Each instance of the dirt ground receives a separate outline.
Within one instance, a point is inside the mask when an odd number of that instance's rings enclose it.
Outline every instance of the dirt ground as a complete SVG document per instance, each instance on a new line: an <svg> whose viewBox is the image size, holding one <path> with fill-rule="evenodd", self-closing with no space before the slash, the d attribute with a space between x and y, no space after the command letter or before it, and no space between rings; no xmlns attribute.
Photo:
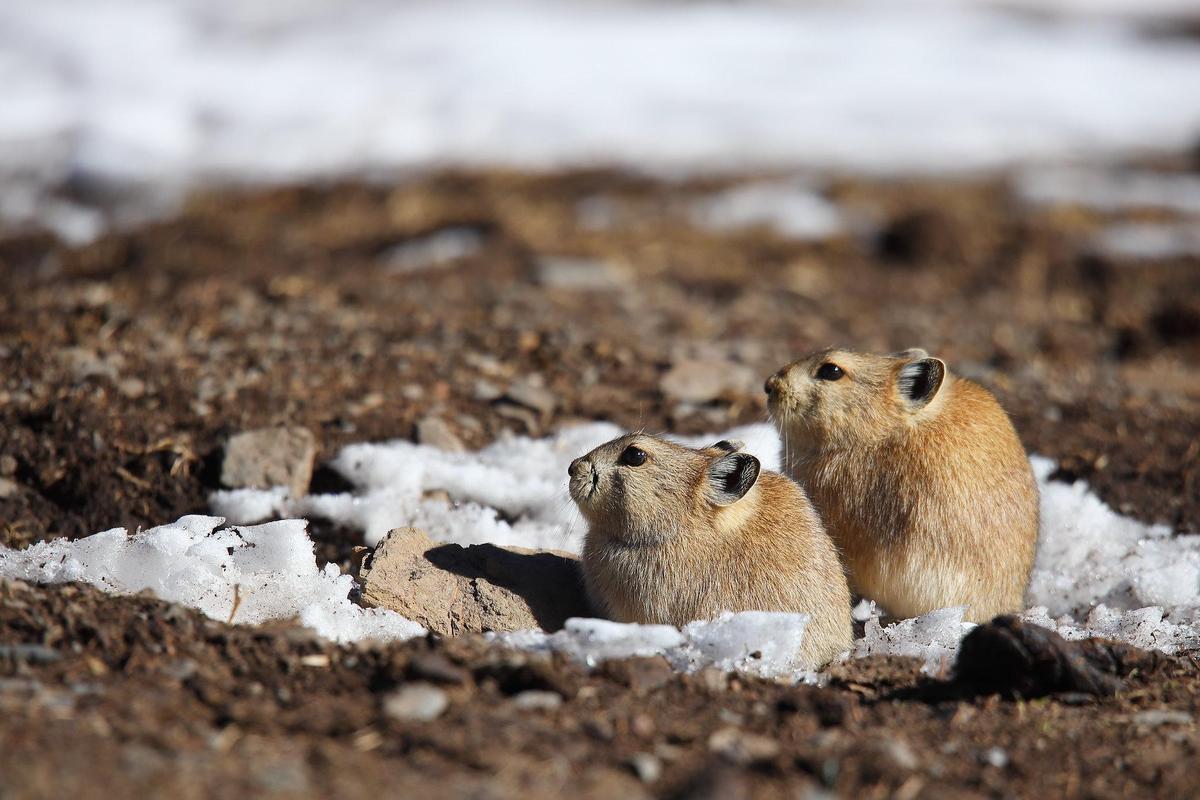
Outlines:
<svg viewBox="0 0 1200 800"><path fill-rule="evenodd" d="M820 243L792 241L763 228L719 233L689 223L690 203L728 180L672 182L615 172L561 174L441 173L387 185L329 185L200 194L174 217L73 250L36 231L0 235L0 512L0 543L13 546L118 527L147 527L207 509L224 440L237 431L280 423L307 425L318 437L321 461L349 442L413 436L418 419L440 417L471 448L509 431L539 435L572 421L601 418L629 426L697 433L764 418L761 379L802 352L834 344L886 351L921 345L997 392L1030 450L1059 460L1059 480L1086 479L1114 509L1185 532L1200 531L1200 267L1196 257L1137 261L1095 253L1091 236L1112 220L1155 220L1164 212L1110 213L1023 205L1001 178L908 182L833 180L828 192L852 218L851 232ZM787 687L752 679L673 675L658 661L616 662L590 674L575 663L499 651L472 637L369 648L334 648L292 627L232 628L149 598L113 598L84 587L0 587L0 797L272 793L282 796L417 794L492 796L805 796L1192 796L1200 782L1200 733L1189 717L1140 713L1161 708L1200 715L1200 661L1185 653L1130 676L1128 690L1105 700L935 699L913 661L869 659L837 667L828 688ZM752 375L692 401L664 392L663 375L689 358ZM388 697L413 680L440 684L450 705L435 722L402 721L387 713ZM314 521L319 558L348 566L357 535ZM448 241L465 243L460 257L423 264ZM550 691L558 700L532 708L523 691ZM336 475L318 468L315 487L335 486Z"/></svg>

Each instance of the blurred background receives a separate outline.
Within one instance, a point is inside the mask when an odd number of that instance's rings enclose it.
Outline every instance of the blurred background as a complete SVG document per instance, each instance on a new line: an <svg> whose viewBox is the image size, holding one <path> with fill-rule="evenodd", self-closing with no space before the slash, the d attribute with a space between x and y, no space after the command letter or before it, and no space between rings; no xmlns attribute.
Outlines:
<svg viewBox="0 0 1200 800"><path fill-rule="evenodd" d="M14 0L0 4L0 415L0 471L37 491L1 498L9 543L121 525L153 524L208 505L211 455L230 431L286 422L315 430L323 456L345 442L407 436L453 448L479 446L507 433L538 435L582 418L696 434L763 418L762 378L801 353L830 344L887 351L921 345L997 391L1031 449L1059 459L1063 478L1087 477L1117 509L1193 531L1200 526L1196 433L1200 390L1200 3L1193 0L907 0L903 2L468 1L409 3L374 0Z"/></svg>
<svg viewBox="0 0 1200 800"><path fill-rule="evenodd" d="M621 167L667 176L752 170L804 170L876 175L953 174L1018 166L1090 162L1196 149L1200 132L1200 5L1192 0L922 0L899 2L480 2L405 3L380 0L108 0L5 3L0 12L0 164L6 182L0 211L7 220L45 224L78 243L98 236L116 200L92 193L144 191L162 203L179 187L216 182L244 184L347 176L391 180L409 171L449 165L530 169ZM1099 203L1145 200L1195 208L1198 200L1170 185L1112 186L1103 175L1032 176L1024 192L1043 202L1086 194Z"/></svg>

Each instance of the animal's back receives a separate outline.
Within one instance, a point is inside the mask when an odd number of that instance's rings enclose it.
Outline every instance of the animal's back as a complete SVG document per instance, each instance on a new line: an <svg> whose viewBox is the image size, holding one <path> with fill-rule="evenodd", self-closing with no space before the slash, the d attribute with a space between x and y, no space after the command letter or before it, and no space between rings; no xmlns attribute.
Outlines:
<svg viewBox="0 0 1200 800"><path fill-rule="evenodd" d="M958 378L937 414L868 449L837 451L798 465L796 479L809 488L832 536L844 552L856 592L877 600L894 616L914 616L937 607L969 603L968 618L984 621L1001 612L1020 610L1036 550L1038 522L1036 485L1025 453L1006 414L989 392L969 380Z"/></svg>

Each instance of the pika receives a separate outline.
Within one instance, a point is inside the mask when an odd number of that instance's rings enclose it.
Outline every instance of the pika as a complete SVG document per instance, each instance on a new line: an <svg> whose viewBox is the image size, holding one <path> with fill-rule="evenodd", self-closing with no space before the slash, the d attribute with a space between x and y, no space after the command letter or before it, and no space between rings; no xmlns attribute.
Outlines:
<svg viewBox="0 0 1200 800"><path fill-rule="evenodd" d="M694 620L711 618L723 611L764 610L808 613L811 619L803 634L800 657L809 668L821 667L851 645L850 595L844 569L816 511L800 487L780 474L762 470L758 458L740 451L742 444L723 441L698 451L646 434L628 434L602 445L569 465L570 493L588 525L581 561L586 588L597 609L617 621L681 626Z"/></svg>
<svg viewBox="0 0 1200 800"><path fill-rule="evenodd" d="M917 348L885 356L835 349L818 352L784 367L765 382L769 410L784 440L784 469L807 490L846 563L852 589L896 617L912 617L946 606L968 605L967 619L981 623L999 614L1021 610L1036 552L1039 524L1039 492L1026 454L1007 415L989 390L949 372L944 362Z"/></svg>

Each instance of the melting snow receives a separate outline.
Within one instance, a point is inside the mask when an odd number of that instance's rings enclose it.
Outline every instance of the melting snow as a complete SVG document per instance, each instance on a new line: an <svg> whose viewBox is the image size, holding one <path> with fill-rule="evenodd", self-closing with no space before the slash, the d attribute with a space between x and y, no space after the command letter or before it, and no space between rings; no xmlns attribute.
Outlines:
<svg viewBox="0 0 1200 800"><path fill-rule="evenodd" d="M195 180L294 180L460 163L528 167L611 164L653 169L808 168L895 172L963 170L1189 146L1200 123L1200 47L1185 38L1147 36L1138 27L1146 3L1106 0L1107 14L1091 14L1091 0L1021 0L1022 7L1065 12L1054 17L1006 8L1003 3L876 0L831 3L594 2L452 0L438 3L386 3L370 0L244 3L237 0L45 0L0 3L0 172L14 201L0 203L0 213L54 223L76 241L95 235L102 221L86 210L58 206L39 192L55 185L135 188L166 203ZM1196 12L1189 0L1159 1L1151 9Z"/></svg>
<svg viewBox="0 0 1200 800"><path fill-rule="evenodd" d="M1116 211L1132 209L1165 209L1187 214L1200 214L1200 176L1185 174L1167 174L1141 170L1122 169L1112 170L1074 168L1042 168L1021 171L1015 178L1015 187L1018 195L1029 202L1045 205L1080 205L1104 211Z"/></svg>
<svg viewBox="0 0 1200 800"><path fill-rule="evenodd" d="M798 239L816 239L827 238L841 232L845 225L837 207L807 185L794 181L753 183L732 188L706 197L696 202L691 212L693 223L719 231L743 229L763 224L783 235Z"/></svg>
<svg viewBox="0 0 1200 800"><path fill-rule="evenodd" d="M344 642L367 638L407 638L424 633L423 627L393 612L361 608L347 599L354 581L332 565L318 569L304 519L277 521L251 527L223 527L223 517L186 516L175 522L128 536L124 528L116 528L75 541L60 539L38 543L23 550L0 549L0 576L42 583L82 581L114 594L130 594L149 589L160 598L196 608L212 618L250 624L294 617L326 638Z"/></svg>
<svg viewBox="0 0 1200 800"><path fill-rule="evenodd" d="M437 539L465 544L483 542L579 550L584 528L565 492L568 461L622 432L615 425L596 423L566 429L544 440L510 436L476 453L449 453L403 441L348 446L331 463L355 487L351 492L291 499L283 489L217 492L211 500L215 511L237 523L251 523L273 516L318 516L363 530L372 544L393 527L416 524ZM163 598L193 606L220 620L230 617L236 585L240 601L234 620L245 623L294 617L331 639L404 638L422 633L421 627L391 612L362 610L347 599L352 581L330 566L318 570L302 519L221 529L221 517L185 517L178 522L128 537L121 528L73 542L55 540L20 551L0 550L0 575L42 582L81 580L118 594L150 589ZM1034 456L1033 465L1042 493L1042 534L1024 617L1075 639L1098 634L1170 652L1200 647L1200 536L1172 536L1166 526L1146 525L1113 512L1082 483L1051 482L1052 461ZM623 655L664 654L677 668L691 670L707 665L801 678L794 664L805 616L748 611L684 627L627 625L597 620L572 620L561 633L527 631L494 637L513 646L569 652L587 663ZM885 627L867 603L855 615L868 622L851 655L891 654L921 657L933 672L952 661L962 635L970 628L959 608L947 608ZM755 425L682 441L698 446L721 438L742 439L767 468L778 469L779 439L770 425ZM449 501L426 496L435 491L449 495Z"/></svg>

